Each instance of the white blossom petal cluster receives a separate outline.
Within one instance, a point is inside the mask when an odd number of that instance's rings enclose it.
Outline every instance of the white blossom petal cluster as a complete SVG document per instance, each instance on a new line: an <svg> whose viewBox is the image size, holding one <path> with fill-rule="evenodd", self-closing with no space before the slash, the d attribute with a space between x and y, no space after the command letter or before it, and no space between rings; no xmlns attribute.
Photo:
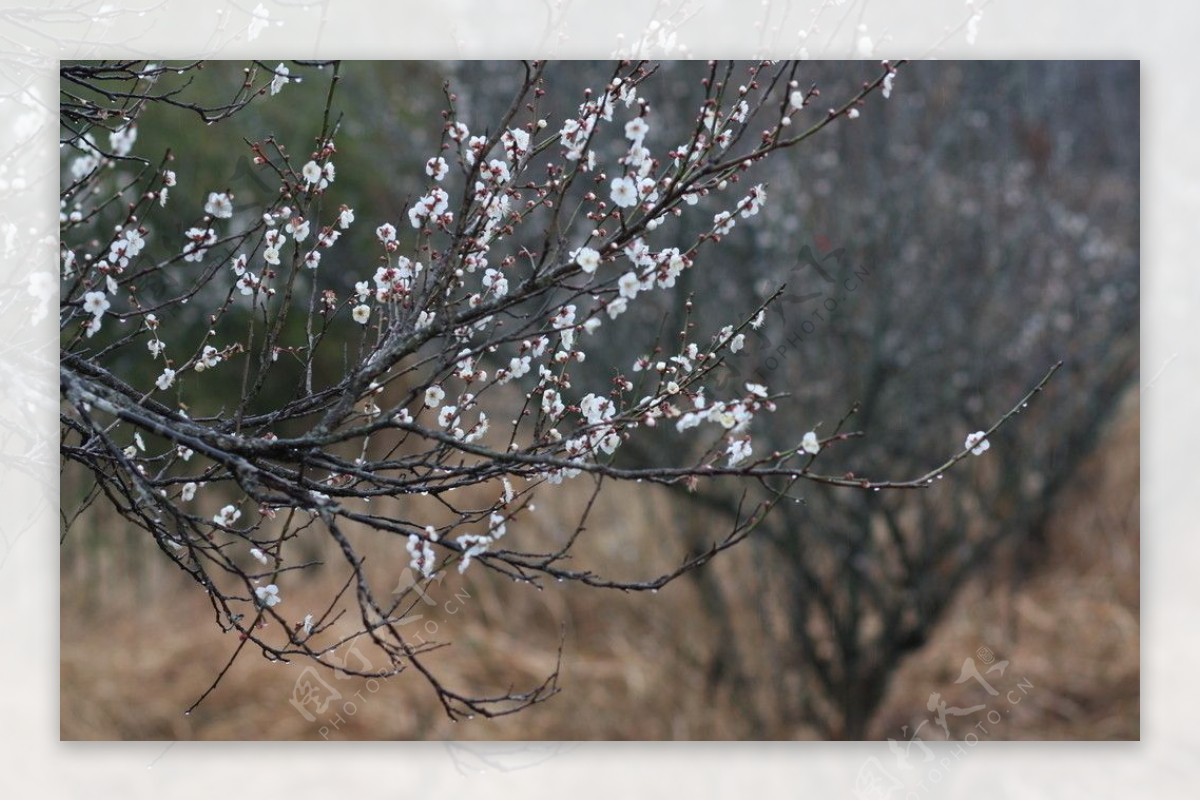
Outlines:
<svg viewBox="0 0 1200 801"><path fill-rule="evenodd" d="M274 584L269 584L262 587L255 588L255 594L261 605L268 608L273 607L280 603L279 588Z"/></svg>
<svg viewBox="0 0 1200 801"><path fill-rule="evenodd" d="M411 225L415 229L420 229L423 223L429 221L449 224L452 218L448 211L449 201L449 195L439 187L434 187L428 194L419 199L409 210L408 214Z"/></svg>
<svg viewBox="0 0 1200 801"><path fill-rule="evenodd" d="M205 213L219 219L227 219L233 216L233 208L231 196L226 193L210 192L204 207Z"/></svg>
<svg viewBox="0 0 1200 801"><path fill-rule="evenodd" d="M436 554L430 542L417 534L412 534L408 536L406 548L410 556L410 566L413 571L426 579L432 575L436 566Z"/></svg>
<svg viewBox="0 0 1200 801"><path fill-rule="evenodd" d="M990 442L985 438L987 434L983 431L977 431L968 435L964 444L964 448L971 450L972 454L976 455L980 455L987 451L990 447Z"/></svg>
<svg viewBox="0 0 1200 801"><path fill-rule="evenodd" d="M184 260L188 262L197 262L203 260L207 252L207 248L216 243L217 235L213 229L207 228L192 227L185 232L186 242L183 249Z"/></svg>
<svg viewBox="0 0 1200 801"><path fill-rule="evenodd" d="M307 188L324 191L336 179L336 169L334 163L328 160L323 166L315 160L310 160L301 168L301 175Z"/></svg>
<svg viewBox="0 0 1200 801"><path fill-rule="evenodd" d="M213 522L219 526L228 527L232 526L241 516L241 512L233 505L225 505L213 518Z"/></svg>

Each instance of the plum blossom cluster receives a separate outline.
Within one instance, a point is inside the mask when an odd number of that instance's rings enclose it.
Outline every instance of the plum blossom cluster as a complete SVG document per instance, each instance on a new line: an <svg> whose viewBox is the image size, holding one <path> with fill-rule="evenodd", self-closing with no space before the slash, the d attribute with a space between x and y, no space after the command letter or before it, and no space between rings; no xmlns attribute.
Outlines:
<svg viewBox="0 0 1200 801"><path fill-rule="evenodd" d="M580 105L576 116L565 120L559 132L559 136L565 158L571 161L582 161L584 170L589 171L595 167L595 151L588 148L598 122L611 122L616 102L623 102L627 107L637 100L637 90L633 83L625 79L615 78L598 99L587 99Z"/></svg>
<svg viewBox="0 0 1200 801"><path fill-rule="evenodd" d="M111 305L104 291L89 291L84 295L82 309L92 316L86 326L86 334L90 337L100 330L102 317Z"/></svg>

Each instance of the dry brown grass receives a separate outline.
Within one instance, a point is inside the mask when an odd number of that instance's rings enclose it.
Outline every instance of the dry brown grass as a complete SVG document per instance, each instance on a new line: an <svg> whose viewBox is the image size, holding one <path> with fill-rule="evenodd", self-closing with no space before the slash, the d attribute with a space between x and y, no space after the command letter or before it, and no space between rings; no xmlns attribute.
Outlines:
<svg viewBox="0 0 1200 801"><path fill-rule="evenodd" d="M302 666L271 663L247 651L205 703L188 717L182 714L222 668L236 643L214 627L211 609L196 588L134 542L115 547L111 523L98 522L111 544L64 555L62 575L61 668L61 736L66 739L701 739L815 737L812 728L770 718L772 655L751 641L745 663L761 673L749 688L710 683L707 674L717 649L733 647L709 623L694 582L680 581L655 594L624 594L555 585L539 591L471 572L463 584L456 575L434 591L440 605L414 610L427 616L413 626L436 626L436 637L453 645L429 657L450 685L478 691L536 684L553 668L561 636L565 636L560 696L513 717L450 723L420 677L412 669L373 688L365 680L320 674L355 710L309 723L288 703ZM988 580L970 584L926 648L898 668L871 736L904 739L900 729L930 718L925 702L934 690L953 706L980 703L978 685L955 685L961 661L987 645L1033 686L986 739L1135 739L1139 736L1138 413L1135 405L1124 414L1098 455L1089 462L1054 520L1046 551L1024 576L1002 565ZM666 496L637 487L604 495L594 522L599 535L585 540L579 559L601 559L610 573L629 577L669 566L679 557ZM284 601L299 616L318 605L345 576L328 569L303 587L289 586ZM538 529L526 534L553 539L570 523L580 498L535 515ZM750 572L747 553L737 551L718 561L716 580L730 582ZM761 614L751 593L734 593L733 617ZM384 548L375 555L385 569L393 556Z"/></svg>

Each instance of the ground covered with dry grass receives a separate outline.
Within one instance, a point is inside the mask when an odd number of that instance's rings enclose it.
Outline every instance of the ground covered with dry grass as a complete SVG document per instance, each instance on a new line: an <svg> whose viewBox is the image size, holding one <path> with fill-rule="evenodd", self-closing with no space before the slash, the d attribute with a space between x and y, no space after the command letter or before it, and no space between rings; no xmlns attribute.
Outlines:
<svg viewBox="0 0 1200 801"><path fill-rule="evenodd" d="M419 604L409 630L451 645L429 657L448 684L476 691L536 685L553 669L562 644L561 694L510 718L450 722L416 670L377 683L320 669L320 680L341 694L340 712L307 719L290 701L304 665L271 662L246 651L207 700L189 716L183 714L221 670L236 644L218 630L203 594L151 549L127 540L115 521L97 514L90 538L65 541L62 563L61 650L61 737L71 740L140 739L812 739L814 728L775 713L781 666L750 624L734 638L710 625L696 581L683 579L654 594L624 594L560 585L533 590L475 572L451 576L431 590L432 605ZM925 648L898 666L870 736L906 740L918 726L923 739L962 738L976 720L948 715L944 733L926 705L934 692L949 710L991 705L1002 718L979 739L1137 739L1139 735L1139 425L1136 402L1115 423L1065 495L1043 546L1034 553L1005 555L987 576L968 585ZM681 524L666 495L626 488L603 498L579 558L600 560L612 574L632 575L671 563L673 526ZM285 596L297 617L327 601L344 577L332 568ZM988 674L1007 694L990 698L978 682L956 683L965 659L988 653L1009 663L1003 673ZM753 567L748 550L738 549L710 567L718 582L735 583ZM733 593L732 621L762 619L765 600L752 593ZM720 654L736 647L749 681L725 681L714 669ZM572 517L574 499L539 516L542 536L550 538Z"/></svg>

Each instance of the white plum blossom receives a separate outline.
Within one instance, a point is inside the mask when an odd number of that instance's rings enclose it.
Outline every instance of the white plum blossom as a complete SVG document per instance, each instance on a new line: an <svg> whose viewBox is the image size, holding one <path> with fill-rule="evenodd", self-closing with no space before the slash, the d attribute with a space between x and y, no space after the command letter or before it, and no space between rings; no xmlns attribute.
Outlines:
<svg viewBox="0 0 1200 801"><path fill-rule="evenodd" d="M449 202L449 195L440 187L434 187L427 195L419 199L408 212L411 225L415 229L420 229L423 221L441 216L447 213Z"/></svg>
<svg viewBox="0 0 1200 801"><path fill-rule="evenodd" d="M464 442L469 443L474 442L480 439L486 434L489 429L490 424L486 414L482 411L479 412L479 421L464 438Z"/></svg>
<svg viewBox="0 0 1200 801"><path fill-rule="evenodd" d="M472 558L481 554L486 553L487 547L492 542L492 538L485 535L465 534L456 538L456 542L463 550L462 559L459 563L458 570L460 574L465 572Z"/></svg>
<svg viewBox="0 0 1200 801"><path fill-rule="evenodd" d="M616 205L623 208L627 208L635 206L638 201L637 188L635 182L630 177L619 177L613 179L611 183L611 198Z"/></svg>
<svg viewBox="0 0 1200 801"><path fill-rule="evenodd" d="M190 502L195 496L198 486L195 482L188 482L182 487L181 494L181 499L186 502Z"/></svg>
<svg viewBox="0 0 1200 801"><path fill-rule="evenodd" d="M251 556L264 565L268 563L268 557L259 549L255 547L250 549Z"/></svg>
<svg viewBox="0 0 1200 801"><path fill-rule="evenodd" d="M514 357L510 361L508 368L502 372L497 370L497 383L504 384L514 379L522 377L530 372L531 366L531 355L524 355L526 356Z"/></svg>
<svg viewBox="0 0 1200 801"><path fill-rule="evenodd" d="M109 134L110 149L113 154L119 156L126 156L130 152L137 137L137 127L134 125L129 125Z"/></svg>
<svg viewBox="0 0 1200 801"><path fill-rule="evenodd" d="M649 127L644 118L637 117L627 122L624 129L625 137L640 146L645 136L649 132Z"/></svg>
<svg viewBox="0 0 1200 801"><path fill-rule="evenodd" d="M486 271L482 281L483 285L487 288L497 297L503 297L508 294L509 287L508 282L504 275L498 270L489 268Z"/></svg>
<svg viewBox="0 0 1200 801"><path fill-rule="evenodd" d="M727 449L728 459L727 466L732 467L744 461L752 455L752 449L749 437L731 440Z"/></svg>
<svg viewBox="0 0 1200 801"><path fill-rule="evenodd" d="M176 371L170 368L165 368L155 382L160 390L166 390L173 384L175 377Z"/></svg>
<svg viewBox="0 0 1200 801"><path fill-rule="evenodd" d="M802 438L801 446L804 451L810 454L816 454L820 451L821 446L815 431L809 431Z"/></svg>
<svg viewBox="0 0 1200 801"><path fill-rule="evenodd" d="M635 266L644 268L655 266L655 260L651 253L650 248L642 238L636 238L624 247L624 254L633 262Z"/></svg>
<svg viewBox="0 0 1200 801"><path fill-rule="evenodd" d="M185 238L188 240L183 249L184 261L195 262L202 260L206 254L207 248L217 241L217 234L210 228L204 228L192 227L185 232Z"/></svg>
<svg viewBox="0 0 1200 801"><path fill-rule="evenodd" d="M542 411L552 417L556 418L562 415L565 410L565 406L558 391L551 388L544 391L542 399Z"/></svg>
<svg viewBox="0 0 1200 801"><path fill-rule="evenodd" d="M128 265L131 259L135 257L143 250L145 243L140 231L132 227L124 230L113 241L110 245L107 261L111 264L116 266L118 272L123 271Z"/></svg>
<svg viewBox="0 0 1200 801"><path fill-rule="evenodd" d="M366 325L369 320L371 311L370 307L365 304L359 304L354 307L352 314L353 320L361 325Z"/></svg>
<svg viewBox="0 0 1200 801"><path fill-rule="evenodd" d="M215 218L226 219L232 217L233 209L231 198L227 193L210 192L207 199L204 209L205 213L211 215Z"/></svg>
<svg viewBox="0 0 1200 801"><path fill-rule="evenodd" d="M448 173L449 169L448 165L444 158L440 157L431 158L426 162L425 169L426 174L439 182L443 180Z"/></svg>
<svg viewBox="0 0 1200 801"><path fill-rule="evenodd" d="M645 175L653 166L650 150L636 143L634 143L620 162L627 166L638 167L638 171L639 175Z"/></svg>
<svg viewBox="0 0 1200 801"><path fill-rule="evenodd" d="M275 74L270 85L270 94L274 97L289 81L290 70L281 62L274 70Z"/></svg>
<svg viewBox="0 0 1200 801"><path fill-rule="evenodd" d="M714 233L718 235L724 235L733 229L736 221L731 213L726 210L715 215L713 221L714 229Z"/></svg>
<svg viewBox="0 0 1200 801"><path fill-rule="evenodd" d="M458 417L458 407L453 405L448 405L441 408L438 414L438 424L443 428L449 428L456 424Z"/></svg>
<svg viewBox="0 0 1200 801"><path fill-rule="evenodd" d="M566 119L560 131L560 140L566 151L564 155L568 160L577 161L583 156L583 152L594 127L596 119L594 115L588 113L581 124L580 119L570 118Z"/></svg>
<svg viewBox="0 0 1200 801"><path fill-rule="evenodd" d="M629 271L622 276L618 282L619 291L621 298L634 299L638 293L641 287L641 283L635 272Z"/></svg>
<svg viewBox="0 0 1200 801"><path fill-rule="evenodd" d="M95 318L99 318L106 312L110 305L105 293L101 291L93 291L85 294L83 304L83 309Z"/></svg>
<svg viewBox="0 0 1200 801"><path fill-rule="evenodd" d="M377 228L375 233L380 242L386 244L396 241L396 228L390 223L384 223Z"/></svg>
<svg viewBox="0 0 1200 801"><path fill-rule="evenodd" d="M474 359L472 358L470 349L465 348L460 351L458 355L458 359L455 366L454 375L468 381L473 380L476 374ZM464 410L468 405L465 399L471 397L469 394L464 397Z"/></svg>
<svg viewBox="0 0 1200 801"><path fill-rule="evenodd" d="M318 183L322 176L322 171L320 166L315 160L311 160L302 167L301 174L307 184L314 185Z"/></svg>
<svg viewBox="0 0 1200 801"><path fill-rule="evenodd" d="M259 600L260 604L266 607L273 607L281 602L277 585L273 584L265 585L267 586L255 588L255 594Z"/></svg>
<svg viewBox="0 0 1200 801"><path fill-rule="evenodd" d="M594 425L611 419L616 413L616 407L611 399L601 396L597 396L593 393L588 393L581 401L579 405L581 411L589 424Z"/></svg>
<svg viewBox="0 0 1200 801"><path fill-rule="evenodd" d="M213 518L214 523L221 526L231 526L241 517L241 513L234 505L226 505Z"/></svg>
<svg viewBox="0 0 1200 801"><path fill-rule="evenodd" d="M196 366L197 371L201 371L201 366L206 369L214 367L221 362L222 357L217 348L211 345L206 345L203 349Z"/></svg>
<svg viewBox="0 0 1200 801"><path fill-rule="evenodd" d="M96 170L101 163L102 155L96 147L92 134L86 133L81 144L82 155L72 161L71 166L71 174L74 179L80 179Z"/></svg>
<svg viewBox="0 0 1200 801"><path fill-rule="evenodd" d="M407 549L411 557L410 566L414 572L418 572L425 578L429 578L432 574L436 565L436 555L430 543L415 533L408 536Z"/></svg>
<svg viewBox="0 0 1200 801"><path fill-rule="evenodd" d="M310 228L309 221L301 217L294 217L285 226L285 230L290 234L292 234L295 241L300 242L307 238Z"/></svg>
<svg viewBox="0 0 1200 801"><path fill-rule="evenodd" d="M354 210L344 205L340 209L337 221L340 228L344 230L348 228L354 221L355 217Z"/></svg>
<svg viewBox="0 0 1200 801"><path fill-rule="evenodd" d="M658 268L656 273L658 286L662 288L674 288L676 279L688 265L688 260L674 248L668 248L661 252L655 260Z"/></svg>
<svg viewBox="0 0 1200 801"><path fill-rule="evenodd" d="M440 386L435 384L430 386L426 389L424 398L426 406L433 407L438 407L445 397L445 392Z"/></svg>
<svg viewBox="0 0 1200 801"><path fill-rule="evenodd" d="M757 214L766 200L766 192L761 183L752 188L745 199L739 205L741 217L748 218Z"/></svg>
<svg viewBox="0 0 1200 801"><path fill-rule="evenodd" d="M247 296L252 295L261 284L253 272L247 272L236 281L236 286L242 295Z"/></svg>
<svg viewBox="0 0 1200 801"><path fill-rule="evenodd" d="M599 265L600 261L600 256L599 252L589 247L581 247L571 255L577 265L586 273L591 274L595 272Z"/></svg>
<svg viewBox="0 0 1200 801"><path fill-rule="evenodd" d="M493 159L488 162L487 168L481 168L481 173L489 175L495 183L500 184L506 183L510 180L511 176L508 166L505 162L498 159Z"/></svg>
<svg viewBox="0 0 1200 801"><path fill-rule="evenodd" d="M530 136L528 132L519 128L514 128L506 131L501 138L501 142L506 151L515 162L528 153L530 142Z"/></svg>
<svg viewBox="0 0 1200 801"><path fill-rule="evenodd" d="M483 154L484 150L487 145L487 137L483 136L471 136L466 142L467 148L463 155L466 162L471 165L475 164L479 156Z"/></svg>
<svg viewBox="0 0 1200 801"><path fill-rule="evenodd" d="M990 448L990 443L985 437L985 431L977 431L967 436L964 444L964 448L969 448L974 455L980 455Z"/></svg>

